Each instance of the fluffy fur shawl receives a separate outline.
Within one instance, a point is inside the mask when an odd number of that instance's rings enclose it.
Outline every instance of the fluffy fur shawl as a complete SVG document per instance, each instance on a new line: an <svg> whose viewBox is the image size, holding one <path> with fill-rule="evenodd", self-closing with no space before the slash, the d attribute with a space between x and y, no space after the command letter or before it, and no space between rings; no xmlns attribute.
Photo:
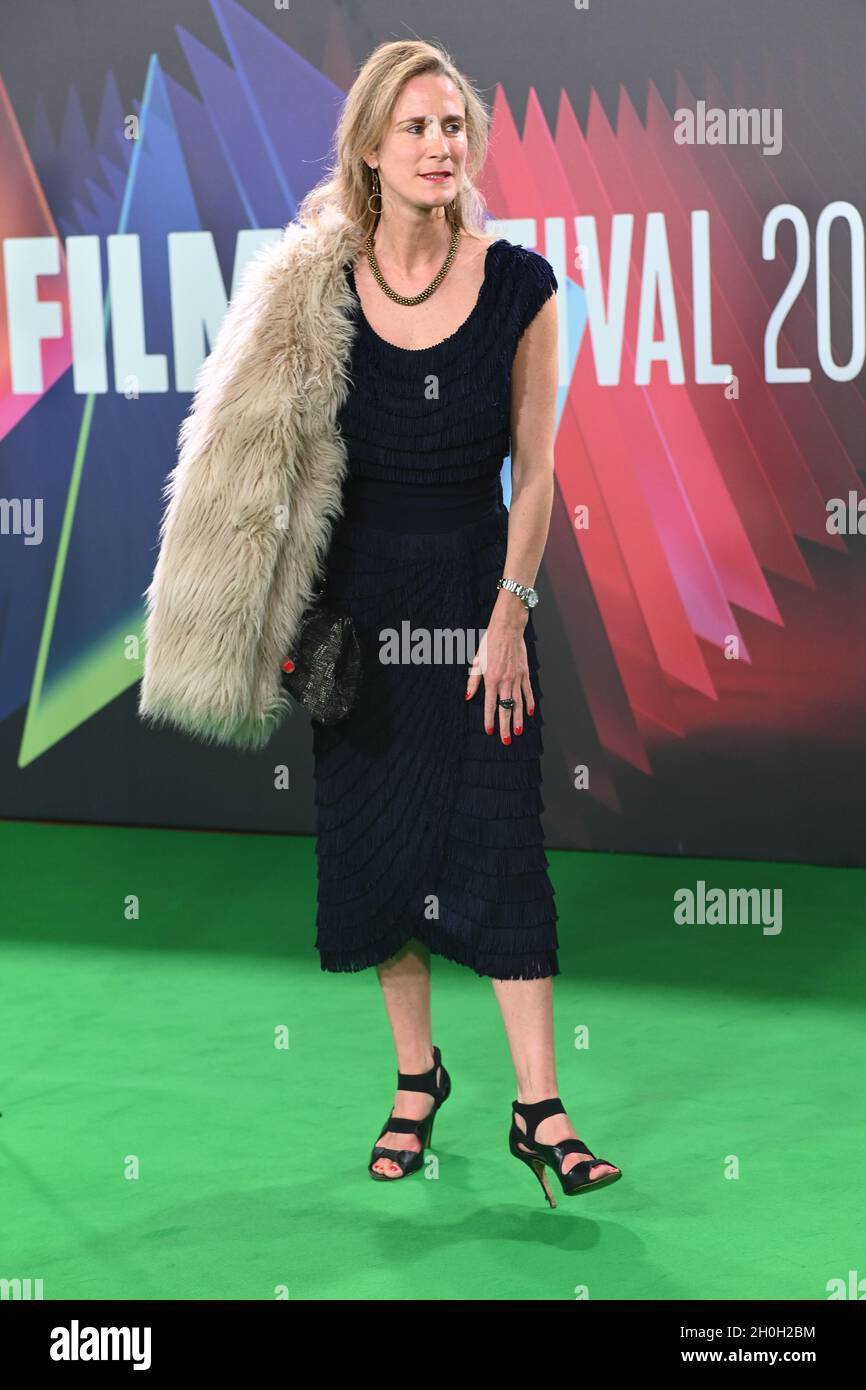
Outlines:
<svg viewBox="0 0 866 1390"><path fill-rule="evenodd" d="M178 460L165 485L159 554L146 598L145 655L138 714L147 722L173 726L205 742L250 749L262 748L291 706L281 682L281 663L291 650L300 619L317 586L335 522L341 514L347 451L336 429L336 416L349 390L348 366L355 327L348 315L354 296L341 270L360 248L360 232L334 211L315 228L290 223L281 238L261 249L247 266L210 353L198 373L191 409L180 427Z"/></svg>

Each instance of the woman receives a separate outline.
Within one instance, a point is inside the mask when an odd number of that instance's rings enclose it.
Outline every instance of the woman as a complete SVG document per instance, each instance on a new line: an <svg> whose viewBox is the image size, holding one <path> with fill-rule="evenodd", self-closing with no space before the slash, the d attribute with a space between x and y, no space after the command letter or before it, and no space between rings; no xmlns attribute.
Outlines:
<svg viewBox="0 0 866 1390"><path fill-rule="evenodd" d="M482 202L471 181L485 156L489 117L473 88L435 44L399 41L377 47L354 82L339 120L335 169L305 199L281 241L257 253L228 309L179 436L180 459L167 484L160 553L147 598L146 656L139 708L142 716L233 747L261 747L289 707L278 668L289 669L300 617L319 579L327 605L350 612L361 643L363 683L348 717L338 724L313 724L319 888L316 945L325 971L377 969L397 1051L398 1080L394 1104L370 1156L369 1172L378 1181L396 1181L421 1167L436 1113L450 1091L450 1078L430 1037L430 951L493 980L518 1080L509 1141L512 1154L531 1168L554 1207L545 1169L552 1168L567 1196L613 1182L622 1174L579 1141L558 1094L552 1036L552 977L558 973L556 915L540 823L541 693L531 607L552 507L557 325L554 271L539 253L483 235ZM499 471L511 451L511 512L503 506Z"/></svg>
<svg viewBox="0 0 866 1390"><path fill-rule="evenodd" d="M483 158L487 124L480 100L442 52L426 42L393 42L373 52L350 91L339 125L335 176L308 195L300 219L332 197L364 227L365 249L346 271L358 301L351 389L338 419L350 460L340 521L328 557L325 596L352 614L366 648L365 681L356 706L343 724L314 724L319 892L317 945L324 970L378 969L397 1053L398 1085L394 1106L370 1156L372 1177L393 1181L420 1167L435 1113L451 1086L431 1041L429 952L440 954L493 979L518 1075L511 1152L547 1158L570 1193L613 1180L620 1171L600 1159L592 1164L558 1100L552 1038L551 977L557 973L555 911L540 829L540 687L530 604L552 508L557 326L554 272L539 254L482 236L480 200L470 181ZM384 634L444 631L480 634L469 674L457 661L385 661ZM513 490L510 516L502 504L499 478L510 431ZM543 1162L532 1165L552 1205Z"/></svg>

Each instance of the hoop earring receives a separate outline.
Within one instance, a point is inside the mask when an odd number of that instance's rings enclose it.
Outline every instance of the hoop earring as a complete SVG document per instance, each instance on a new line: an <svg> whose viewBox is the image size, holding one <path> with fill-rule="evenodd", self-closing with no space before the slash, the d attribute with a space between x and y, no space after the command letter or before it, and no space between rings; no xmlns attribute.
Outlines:
<svg viewBox="0 0 866 1390"><path fill-rule="evenodd" d="M381 208L382 200L378 175L375 167L372 171L372 175L375 182L372 194L368 197L367 204L368 208L371 213L381 215L382 207ZM372 198L379 196L380 204L380 209L374 209L370 206Z"/></svg>

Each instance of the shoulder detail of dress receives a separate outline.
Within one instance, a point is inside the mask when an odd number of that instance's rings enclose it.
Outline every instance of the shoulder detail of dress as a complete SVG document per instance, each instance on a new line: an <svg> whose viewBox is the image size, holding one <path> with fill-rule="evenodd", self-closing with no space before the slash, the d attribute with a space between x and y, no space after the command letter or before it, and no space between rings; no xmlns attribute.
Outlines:
<svg viewBox="0 0 866 1390"><path fill-rule="evenodd" d="M509 297L513 306L516 331L519 339L545 303L558 289L558 282L552 267L547 259L535 250L516 244L503 242L503 261L508 282Z"/></svg>

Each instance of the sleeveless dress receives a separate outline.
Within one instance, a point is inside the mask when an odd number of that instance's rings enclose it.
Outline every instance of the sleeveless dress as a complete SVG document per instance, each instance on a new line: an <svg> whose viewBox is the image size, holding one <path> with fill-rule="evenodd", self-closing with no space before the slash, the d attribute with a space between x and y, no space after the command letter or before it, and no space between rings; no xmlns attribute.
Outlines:
<svg viewBox="0 0 866 1390"><path fill-rule="evenodd" d="M555 901L541 829L542 692L531 611L524 632L535 713L524 712L523 733L502 744L496 713L493 736L484 732L484 677L471 701L464 699L469 665L490 619L505 565L508 519L499 474L510 449L510 382L519 337L558 284L548 261L535 251L499 239L487 247L482 288L469 316L454 334L428 349L402 349L377 336L362 313L351 264L343 268L351 286L356 330L349 369L350 391L337 420L348 454L341 519L335 523L323 576L324 601L352 615L361 643L363 683L349 717L333 726L312 721L318 897L316 946L323 971L358 971L383 962L415 937L432 952L494 979L527 979L558 975ZM465 650L447 632L467 635Z"/></svg>

